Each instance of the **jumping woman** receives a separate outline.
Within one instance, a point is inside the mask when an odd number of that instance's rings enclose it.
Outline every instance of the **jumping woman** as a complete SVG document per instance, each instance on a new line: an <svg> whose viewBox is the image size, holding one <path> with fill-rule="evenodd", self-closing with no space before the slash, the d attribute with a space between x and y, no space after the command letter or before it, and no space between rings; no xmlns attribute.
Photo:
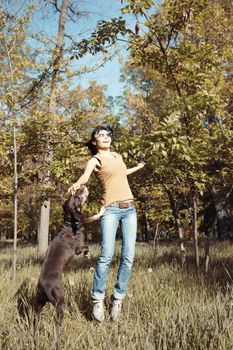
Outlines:
<svg viewBox="0 0 233 350"><path fill-rule="evenodd" d="M96 321L100 322L104 320L104 302L106 285L109 268L114 252L116 234L119 223L121 220L122 236L121 255L115 287L111 299L112 306L111 311L111 317L113 321L118 320L121 312L122 301L126 294L127 284L131 274L131 270L134 258L137 227L137 217L133 199L133 195L129 186L127 176L142 168L145 163L140 163L134 167L128 170L121 156L117 153L110 150L113 133L112 129L108 126L98 126L92 131L91 138L86 144L91 152L93 156L87 163L84 173L68 190L72 195L83 184L87 183L91 174L94 173L102 185L102 197L101 201L105 209L100 219L101 235L101 252L98 258L97 265L94 275L94 279L92 292L93 306L93 316Z"/></svg>

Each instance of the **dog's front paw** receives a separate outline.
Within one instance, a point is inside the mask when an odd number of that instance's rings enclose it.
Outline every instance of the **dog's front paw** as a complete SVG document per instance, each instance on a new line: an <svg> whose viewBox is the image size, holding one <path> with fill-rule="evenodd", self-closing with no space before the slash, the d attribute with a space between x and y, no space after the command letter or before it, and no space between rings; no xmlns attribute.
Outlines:
<svg viewBox="0 0 233 350"><path fill-rule="evenodd" d="M85 251L87 252L84 252L84 256L86 259L90 259L91 257L91 255L89 251Z"/></svg>

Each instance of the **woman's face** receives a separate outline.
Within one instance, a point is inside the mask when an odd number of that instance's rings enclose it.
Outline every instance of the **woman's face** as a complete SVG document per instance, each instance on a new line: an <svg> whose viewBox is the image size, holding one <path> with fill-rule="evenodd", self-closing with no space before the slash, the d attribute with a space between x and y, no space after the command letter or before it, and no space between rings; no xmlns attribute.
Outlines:
<svg viewBox="0 0 233 350"><path fill-rule="evenodd" d="M105 130L102 130L98 132L100 133L95 134L95 141L92 143L98 148L96 149L101 149L105 150L109 149L109 148L111 144L111 133L109 131Z"/></svg>

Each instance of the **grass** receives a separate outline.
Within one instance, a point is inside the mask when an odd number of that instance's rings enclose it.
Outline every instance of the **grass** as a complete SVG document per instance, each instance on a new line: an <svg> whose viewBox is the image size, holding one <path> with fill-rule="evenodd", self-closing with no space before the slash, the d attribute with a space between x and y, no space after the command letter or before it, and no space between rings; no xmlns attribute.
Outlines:
<svg viewBox="0 0 233 350"><path fill-rule="evenodd" d="M85 349L112 350L116 349L175 350L204 350L208 349L225 350L233 350L233 290L232 286L233 270L232 243L227 242L213 244L212 248L211 271L207 278L203 275L197 280L194 267L194 257L191 251L187 258L186 268L182 270L180 266L178 245L174 243L161 244L154 248L144 243L137 243L137 252L132 275L128 288L128 292L123 305L123 314L120 322L112 323L108 316L110 297L115 281L120 251L120 243L116 244L116 253L110 269L107 288L106 307L107 318L100 326L91 320L91 302L90 291L92 286L93 272L99 250L97 245L91 246L92 258L86 261L81 257L75 257L68 266L63 276L63 284L65 293L66 305L65 319L61 330L62 338L62 349L77 350ZM23 247L18 249L17 272L17 281L13 284L11 280L11 250L7 248L0 250L0 349L24 349L36 349L34 340L32 323L33 317L32 307L33 299L42 261L37 256L36 247ZM37 349L55 349L55 315L53 307L47 304L43 311Z"/></svg>

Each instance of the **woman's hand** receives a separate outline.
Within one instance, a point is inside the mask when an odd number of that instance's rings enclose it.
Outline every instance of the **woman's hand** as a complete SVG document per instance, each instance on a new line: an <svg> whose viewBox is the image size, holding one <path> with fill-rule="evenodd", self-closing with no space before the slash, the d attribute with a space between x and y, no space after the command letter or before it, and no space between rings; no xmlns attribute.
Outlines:
<svg viewBox="0 0 233 350"><path fill-rule="evenodd" d="M95 215L84 219L84 223L87 224L92 223L94 221L99 219L104 213L106 209L106 207L104 206L102 206L98 214Z"/></svg>
<svg viewBox="0 0 233 350"><path fill-rule="evenodd" d="M80 188L80 184L77 182L75 183L68 189L68 193L71 193L69 194L74 195L79 188Z"/></svg>
<svg viewBox="0 0 233 350"><path fill-rule="evenodd" d="M144 162L140 162L139 164L138 162L138 165L132 168L128 169L127 168L127 173L125 174L129 175L139 170L145 166L145 163Z"/></svg>
<svg viewBox="0 0 233 350"><path fill-rule="evenodd" d="M145 165L145 163L144 162L140 162L140 164L139 162L137 166L138 170L144 167Z"/></svg>

